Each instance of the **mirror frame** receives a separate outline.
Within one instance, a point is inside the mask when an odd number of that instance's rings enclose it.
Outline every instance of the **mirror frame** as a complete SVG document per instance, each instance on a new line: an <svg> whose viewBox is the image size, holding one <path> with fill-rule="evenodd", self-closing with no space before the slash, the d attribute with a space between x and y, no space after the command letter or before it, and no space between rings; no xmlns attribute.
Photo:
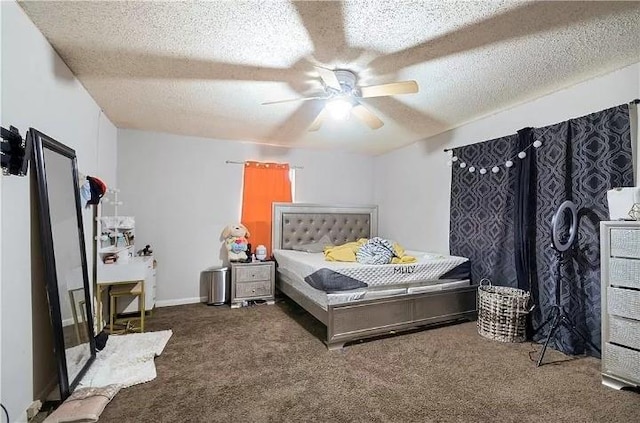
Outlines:
<svg viewBox="0 0 640 423"><path fill-rule="evenodd" d="M40 235L44 267L44 272L52 327L53 331L54 349L58 372L58 383L62 402L69 396L96 357L91 297L88 273L85 242L78 180L77 159L75 150L30 127L28 134L32 142L34 163L32 169L36 171L39 208ZM73 380L69 380L66 358L65 346L55 257L47 182L46 166L44 155L45 148L70 159L74 184L75 207L77 217L79 245L82 268L87 330L90 347L90 357Z"/></svg>

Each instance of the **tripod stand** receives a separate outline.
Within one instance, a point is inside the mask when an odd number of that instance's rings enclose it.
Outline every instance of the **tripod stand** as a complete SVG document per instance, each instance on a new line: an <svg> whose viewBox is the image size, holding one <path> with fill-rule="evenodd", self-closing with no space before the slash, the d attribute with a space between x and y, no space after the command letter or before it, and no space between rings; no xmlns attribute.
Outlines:
<svg viewBox="0 0 640 423"><path fill-rule="evenodd" d="M569 318L560 304L561 284L562 277L561 272L561 266L571 258L563 257L566 249L562 251L556 248L557 258L558 258L556 286L555 293L555 303L552 307L550 312L547 318L535 332L537 332L544 328L547 324L551 322L551 326L548 333L542 350L541 351L536 367L540 366L549 343L559 327L563 325L571 331L575 335L582 339L584 343L600 353L600 349L577 329L576 325Z"/></svg>

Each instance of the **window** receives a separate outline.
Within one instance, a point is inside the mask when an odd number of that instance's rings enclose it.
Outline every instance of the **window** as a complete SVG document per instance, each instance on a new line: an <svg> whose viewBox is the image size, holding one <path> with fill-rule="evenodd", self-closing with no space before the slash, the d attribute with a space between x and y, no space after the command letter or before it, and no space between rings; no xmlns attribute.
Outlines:
<svg viewBox="0 0 640 423"><path fill-rule="evenodd" d="M286 164L250 162L245 162L244 173L242 211L241 221L247 228L250 234L249 239L253 248L263 244L267 249L267 255L271 255L272 202L292 202L292 174L295 178L294 171Z"/></svg>

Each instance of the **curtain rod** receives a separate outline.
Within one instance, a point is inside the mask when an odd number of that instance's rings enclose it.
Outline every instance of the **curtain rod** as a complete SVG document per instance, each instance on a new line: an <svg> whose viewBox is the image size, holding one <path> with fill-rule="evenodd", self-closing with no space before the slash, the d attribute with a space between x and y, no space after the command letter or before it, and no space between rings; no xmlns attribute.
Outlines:
<svg viewBox="0 0 640 423"><path fill-rule="evenodd" d="M640 99L635 99L631 101L628 104L632 105L633 104L637 105L640 104ZM467 146L459 146L461 147L445 148L444 151L445 152L453 151L454 149L466 147Z"/></svg>
<svg viewBox="0 0 640 423"><path fill-rule="evenodd" d="M224 162L227 164L239 164L244 165L246 162L227 160ZM305 168L302 166L289 166L290 169L299 170L301 170Z"/></svg>

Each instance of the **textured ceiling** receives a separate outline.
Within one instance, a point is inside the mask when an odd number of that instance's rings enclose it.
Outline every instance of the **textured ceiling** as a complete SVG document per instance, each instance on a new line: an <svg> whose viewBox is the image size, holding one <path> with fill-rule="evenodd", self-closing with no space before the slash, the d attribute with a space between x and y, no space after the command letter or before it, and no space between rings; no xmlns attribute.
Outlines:
<svg viewBox="0 0 640 423"><path fill-rule="evenodd" d="M20 2L23 8L116 126L121 127L295 147L336 148L375 154L388 151L584 80L640 61L640 2L384 1L304 2L261 1L229 2L45 2ZM316 133L306 130L323 105L323 100L261 106L262 102L322 93L322 85L313 65L351 70L358 74L360 86L412 79L419 83L420 93L362 100L386 125L373 131L354 118L344 122L327 121Z"/></svg>

